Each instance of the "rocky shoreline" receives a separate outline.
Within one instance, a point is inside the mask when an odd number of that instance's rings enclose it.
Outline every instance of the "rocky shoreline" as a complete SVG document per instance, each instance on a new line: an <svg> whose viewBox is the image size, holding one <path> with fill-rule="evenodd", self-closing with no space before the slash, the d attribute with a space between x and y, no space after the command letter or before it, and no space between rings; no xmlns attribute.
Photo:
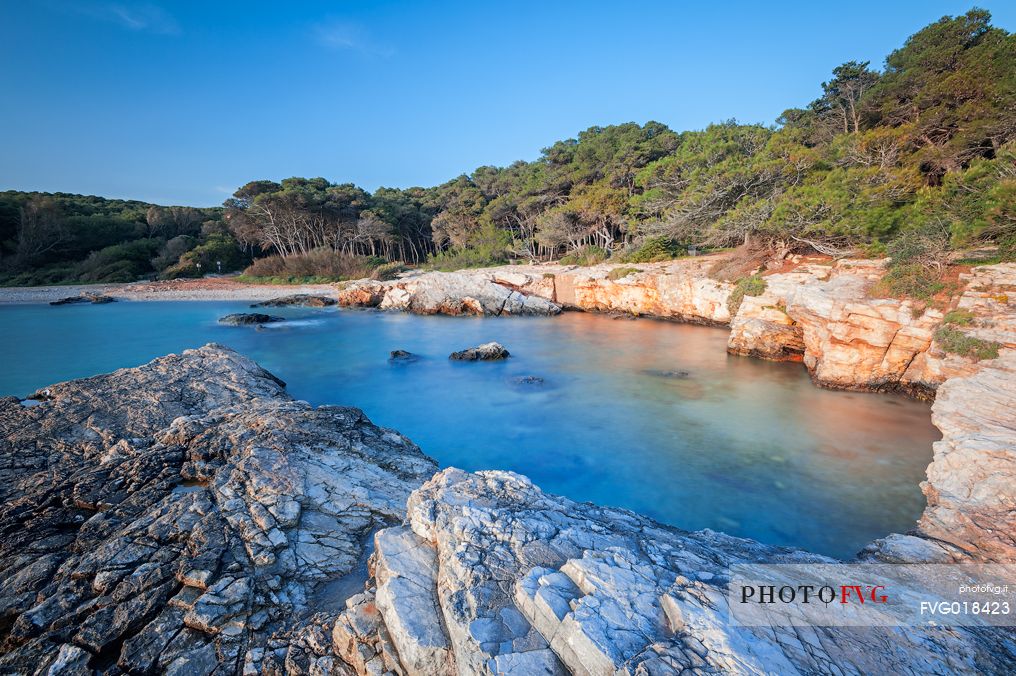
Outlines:
<svg viewBox="0 0 1016 676"><path fill-rule="evenodd" d="M51 386L32 407L14 398L0 399L2 573L0 587L0 671L26 673L463 674L675 674L684 670L735 673L1006 673L1016 661L1009 630L737 627L725 621L727 567L740 561L829 562L823 557L710 532L686 533L624 510L582 504L544 493L523 477L508 472L441 470L400 433L374 426L357 409L293 402L278 379L228 348L210 345L127 370ZM866 553L876 560L904 548L899 540Z"/></svg>
<svg viewBox="0 0 1016 676"><path fill-rule="evenodd" d="M1 478L0 670L21 673L242 673L249 674L614 673L647 674L713 671L736 673L1010 673L1016 658L1011 630L736 627L725 621L725 571L733 562L827 562L816 555L707 532L687 533L626 511L576 503L544 492L512 472L441 470L398 432L375 427L358 409L312 406L292 400L276 377L229 349L211 345L114 373L52 386L29 402L0 398ZM867 290L880 273L879 262L807 263L765 276L765 288L730 311L732 285L708 279L705 258L644 266L619 277L611 268L512 267L454 273L412 273L391 282L358 281L331 290L341 305L430 313L496 315L553 314L565 307L731 326L730 353L802 361L819 385L853 389L899 389L934 397L933 422L943 433L922 487L929 503L914 531L876 540L859 555L866 560L890 562L1016 562L1016 318L1009 297L1016 288L1016 264L983 266L966 274L954 304L965 312L959 332L999 343L999 358L979 361L946 353L934 338L944 313L899 300L871 298Z"/></svg>
<svg viewBox="0 0 1016 676"><path fill-rule="evenodd" d="M963 335L998 344L999 357L982 361L946 352L934 336L946 316L941 310L905 300L873 297L869 291L884 273L885 260L800 261L786 270L765 275L761 294L743 296L732 318L728 301L735 285L710 279L708 272L718 259L701 257L623 268L624 276L612 274L616 266L513 266L451 273L415 272L387 282L364 280L343 285L337 294L341 305L436 314L501 314L487 311L507 291L545 300L560 308L652 317L730 327L729 353L803 363L818 386L867 391L898 391L935 401L932 421L943 432L922 489L930 503L915 532L919 537L887 538L879 543L887 558L932 561L974 560L1016 562L1016 416L1016 263L979 266L962 275L952 305L964 313L962 323L951 327Z"/></svg>

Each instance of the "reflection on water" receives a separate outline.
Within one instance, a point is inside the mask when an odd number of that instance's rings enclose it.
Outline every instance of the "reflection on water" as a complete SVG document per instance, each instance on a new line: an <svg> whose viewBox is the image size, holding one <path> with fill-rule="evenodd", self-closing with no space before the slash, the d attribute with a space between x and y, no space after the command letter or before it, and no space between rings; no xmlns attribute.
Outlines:
<svg viewBox="0 0 1016 676"><path fill-rule="evenodd" d="M771 543L797 546L845 558L874 537L910 528L924 506L919 488L937 436L927 405L893 396L828 391L814 387L799 364L777 364L726 355L724 330L652 321L616 321L605 317L570 313L556 318L467 319L349 311L279 308L276 313L300 321L270 326L271 330L216 325L216 317L241 310L244 304L163 302L51 308L47 306L0 306L0 393L23 396L49 383L142 363L159 355L215 341L245 352L288 383L292 396L312 402L360 406L376 423L401 430L441 463L470 470L498 468L523 472L546 490L582 500L625 507L687 529L713 528ZM505 344L514 356L502 363L449 363L449 352L492 340ZM421 357L413 363L389 363L388 352L406 349ZM519 382L528 375L544 382Z"/></svg>

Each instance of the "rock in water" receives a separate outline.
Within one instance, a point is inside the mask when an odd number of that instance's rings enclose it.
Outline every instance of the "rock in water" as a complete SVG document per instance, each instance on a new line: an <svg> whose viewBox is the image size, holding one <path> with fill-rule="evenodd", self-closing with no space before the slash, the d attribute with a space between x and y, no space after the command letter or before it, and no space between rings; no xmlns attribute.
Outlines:
<svg viewBox="0 0 1016 676"><path fill-rule="evenodd" d="M253 308L262 307L278 307L295 306L318 307L329 307L337 304L337 300L326 296L307 294L293 294L249 305Z"/></svg>
<svg viewBox="0 0 1016 676"><path fill-rule="evenodd" d="M500 360L508 358L510 354L504 346L496 342L489 342L478 346L451 353L449 357L451 360L470 361L491 361Z"/></svg>
<svg viewBox="0 0 1016 676"><path fill-rule="evenodd" d="M0 673L110 669L138 673L239 673L246 666L256 672L289 671L323 658L321 674L335 657L314 654L308 644L315 635L315 593L359 568L366 539L377 528L402 521L408 494L434 472L437 465L401 434L376 427L356 408L314 407L290 399L279 380L237 352L211 345L110 374L50 386L48 400L27 409L12 397L0 398L0 601ZM330 641L311 644L331 655Z"/></svg>
<svg viewBox="0 0 1016 676"><path fill-rule="evenodd" d="M260 313L236 313L221 317L218 321L218 323L235 326L245 326L286 321L284 318Z"/></svg>
<svg viewBox="0 0 1016 676"><path fill-rule="evenodd" d="M525 376L518 376L512 379L512 383L519 385L528 385L532 386L539 385L543 385L545 381L542 377L530 375Z"/></svg>
<svg viewBox="0 0 1016 676"><path fill-rule="evenodd" d="M56 306L72 304L82 304L86 303L97 304L106 304L116 302L116 298L106 295L91 293L82 293L81 295L67 297L48 303L52 306Z"/></svg>
<svg viewBox="0 0 1016 676"><path fill-rule="evenodd" d="M396 363L410 363L418 360L418 356L405 350L397 349L390 352L390 356L389 361Z"/></svg>

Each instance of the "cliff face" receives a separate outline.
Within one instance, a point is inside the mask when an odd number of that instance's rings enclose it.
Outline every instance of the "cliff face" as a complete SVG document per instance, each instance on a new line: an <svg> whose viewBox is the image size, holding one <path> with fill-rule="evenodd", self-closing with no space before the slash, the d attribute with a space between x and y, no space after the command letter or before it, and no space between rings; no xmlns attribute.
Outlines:
<svg viewBox="0 0 1016 676"><path fill-rule="evenodd" d="M1003 630L748 628L727 622L727 567L738 562L826 562L823 557L710 532L687 533L626 511L581 504L543 493L523 477L508 472L439 471L407 438L373 425L357 409L311 406L289 399L279 381L245 357L212 345L111 374L55 385L32 407L12 398L0 399L0 466L5 503L0 515L0 671L48 674L135 673L206 674L675 674L684 670L733 672L1005 673L1016 661L1010 636Z"/></svg>

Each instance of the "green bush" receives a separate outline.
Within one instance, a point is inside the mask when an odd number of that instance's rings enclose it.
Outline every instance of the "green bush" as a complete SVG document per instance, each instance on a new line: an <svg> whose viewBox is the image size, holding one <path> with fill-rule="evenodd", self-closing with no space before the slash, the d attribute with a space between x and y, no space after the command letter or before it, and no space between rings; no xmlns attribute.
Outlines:
<svg viewBox="0 0 1016 676"><path fill-rule="evenodd" d="M600 246L585 246L574 251L566 255L560 259L560 264L570 265L589 266L598 264L606 260L608 252Z"/></svg>
<svg viewBox="0 0 1016 676"><path fill-rule="evenodd" d="M464 247L453 248L433 254L428 259L428 267L439 270L452 271L461 269L502 265L508 262L508 252L511 245L511 239L510 234L495 227L487 223L471 236Z"/></svg>
<svg viewBox="0 0 1016 676"><path fill-rule="evenodd" d="M666 261L682 255L684 248L674 240L666 237L652 237L644 240L637 248L624 254L621 258L621 262L628 263L645 263Z"/></svg>
<svg viewBox="0 0 1016 676"><path fill-rule="evenodd" d="M143 275L152 271L151 261L157 254L163 243L160 239L148 238L106 247L89 255L86 259L77 265L74 271L74 276L78 281L88 283L112 283L133 282Z"/></svg>
<svg viewBox="0 0 1016 676"><path fill-rule="evenodd" d="M947 326L942 326L936 331L934 336L937 343L945 352L971 358L975 360L993 359L999 356L1000 343L987 341L968 335L957 329Z"/></svg>
<svg viewBox="0 0 1016 676"><path fill-rule="evenodd" d="M620 268L615 268L609 271L607 275L607 279L614 281L621 279L641 271L637 268L629 267L618 267Z"/></svg>
<svg viewBox="0 0 1016 676"><path fill-rule="evenodd" d="M396 278L398 274L408 269L400 260L395 262L383 263L374 268L371 279L382 281L388 281Z"/></svg>
<svg viewBox="0 0 1016 676"><path fill-rule="evenodd" d="M226 273L241 269L249 262L249 258L243 253L238 244L231 236L217 233L209 236L206 241L180 256L179 261L160 275L163 279L172 279L182 277L199 277L205 274L219 272L221 262L221 272Z"/></svg>
<svg viewBox="0 0 1016 676"><path fill-rule="evenodd" d="M918 263L907 263L900 265L892 265L889 269L876 288L877 295L886 295L892 297L910 298L927 302L931 300L933 296L943 290L945 286L941 281L941 274L935 270Z"/></svg>
<svg viewBox="0 0 1016 676"><path fill-rule="evenodd" d="M767 287L767 281L757 274L739 279L727 300L727 306L732 319L736 315L742 303L744 296L751 296L756 297L762 295L765 291Z"/></svg>

